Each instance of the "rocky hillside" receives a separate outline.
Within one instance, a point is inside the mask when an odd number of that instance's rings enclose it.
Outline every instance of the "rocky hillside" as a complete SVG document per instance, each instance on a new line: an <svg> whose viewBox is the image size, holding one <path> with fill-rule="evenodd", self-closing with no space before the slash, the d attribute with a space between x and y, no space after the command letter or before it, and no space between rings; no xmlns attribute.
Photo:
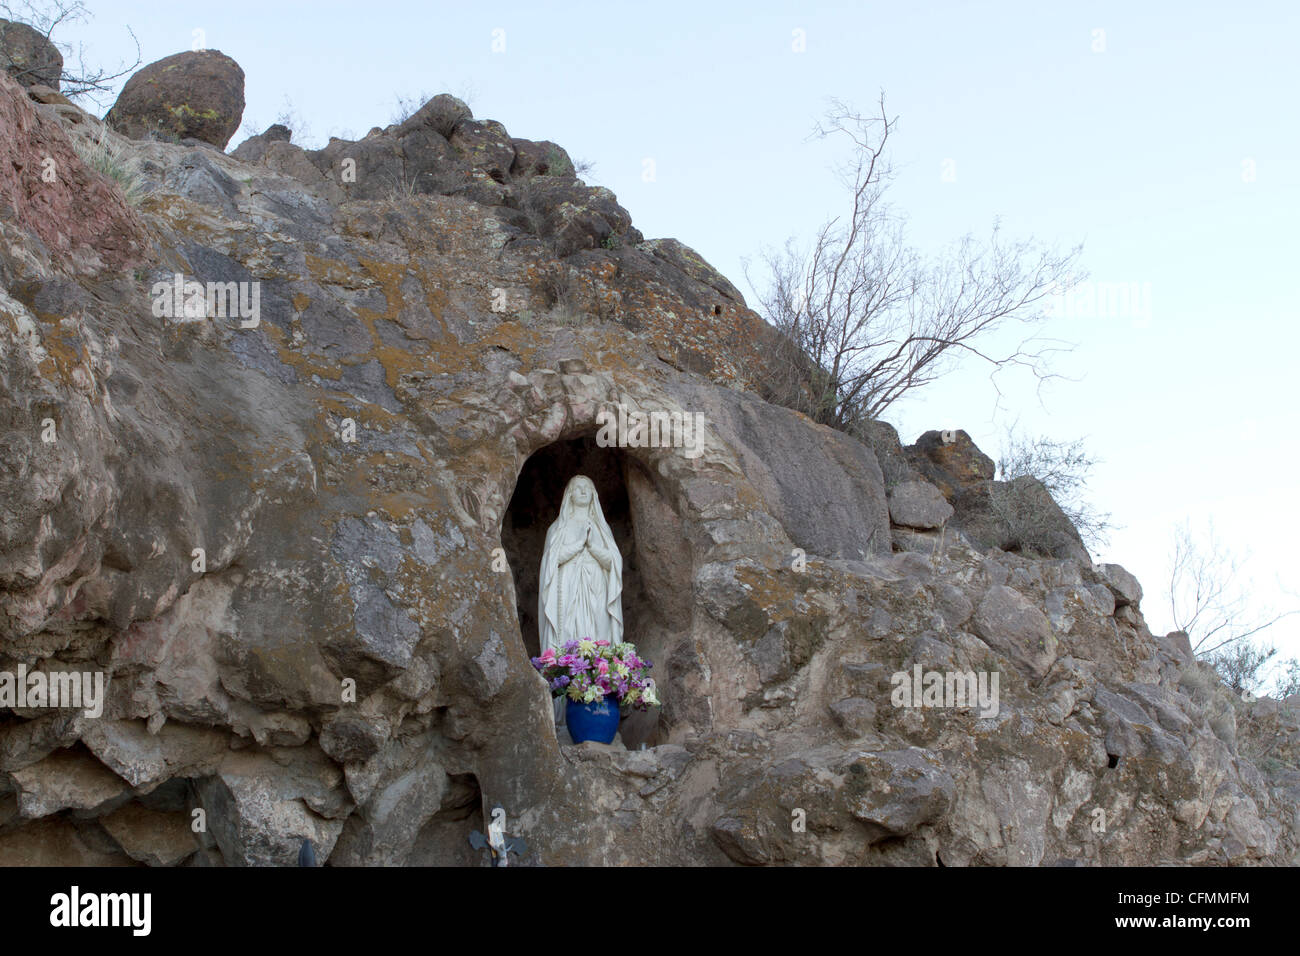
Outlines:
<svg viewBox="0 0 1300 956"><path fill-rule="evenodd" d="M223 153L242 111L243 72L219 54L185 54L140 71L104 124L43 83L0 82L0 672L101 672L108 678L103 711L0 706L0 864L293 865L308 838L320 863L483 865L468 839L501 807L507 832L526 843L518 864L1001 864L1296 863L1300 828L1295 709L1273 703L1267 717L1287 744L1256 763L1235 722L1242 709L1192 657L1185 636L1153 637L1142 619L1140 585L1118 565L1094 565L1069 522L1032 480L1004 487L964 432L929 433L908 448L882 423L869 447L762 398L769 330L728 281L680 241L643 238L611 191L584 185L561 146L519 139L444 94L399 124L307 151L278 126ZM614 746L560 744L543 680L535 673L537 563L565 481L579 470L593 478L623 556L626 634L655 664L663 709L627 718ZM706 424L698 448L598 448L596 414L621 404L635 411L701 413ZM997 674L996 710L897 704L895 673Z"/></svg>

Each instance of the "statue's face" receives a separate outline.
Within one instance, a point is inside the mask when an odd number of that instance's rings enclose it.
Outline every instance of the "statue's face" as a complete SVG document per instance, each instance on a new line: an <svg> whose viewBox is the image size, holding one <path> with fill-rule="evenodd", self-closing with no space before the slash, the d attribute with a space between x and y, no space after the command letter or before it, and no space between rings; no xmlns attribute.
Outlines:
<svg viewBox="0 0 1300 956"><path fill-rule="evenodd" d="M574 503L580 506L585 507L590 504L593 496L593 490L589 483L584 481L576 483L572 492L572 499Z"/></svg>

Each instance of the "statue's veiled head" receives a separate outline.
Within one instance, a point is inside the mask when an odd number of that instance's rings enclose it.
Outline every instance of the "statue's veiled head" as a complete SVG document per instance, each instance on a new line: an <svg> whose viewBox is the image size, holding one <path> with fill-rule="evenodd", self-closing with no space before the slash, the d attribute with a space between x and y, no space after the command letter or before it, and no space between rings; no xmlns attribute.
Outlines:
<svg viewBox="0 0 1300 956"><path fill-rule="evenodd" d="M565 489L561 511L561 518L565 521L571 520L584 513L595 515L601 514L597 492L592 481L584 475L577 475L570 480Z"/></svg>
<svg viewBox="0 0 1300 956"><path fill-rule="evenodd" d="M596 528L604 545L608 547L614 546L614 537L602 510L594 483L586 475L576 475L566 485L558 518L556 524L562 528L571 524L582 525L589 523Z"/></svg>

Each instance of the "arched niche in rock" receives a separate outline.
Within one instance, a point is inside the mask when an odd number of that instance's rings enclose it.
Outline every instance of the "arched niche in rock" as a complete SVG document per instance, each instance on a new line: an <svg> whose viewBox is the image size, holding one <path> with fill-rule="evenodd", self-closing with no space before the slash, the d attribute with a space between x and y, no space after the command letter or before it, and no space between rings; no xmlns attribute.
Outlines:
<svg viewBox="0 0 1300 956"><path fill-rule="evenodd" d="M629 749L662 742L688 702L675 700L677 685L671 678L674 656L683 642L690 644L692 552L684 526L646 464L631 450L597 445L594 428L586 433L565 437L535 450L523 463L501 523L501 543L511 567L521 640L530 658L540 652L537 612L540 567L547 530L558 514L564 488L574 475L586 474L595 484L601 506L623 558L623 598L624 640L635 643L640 654L655 663L652 671L665 706L624 718L621 735Z"/></svg>

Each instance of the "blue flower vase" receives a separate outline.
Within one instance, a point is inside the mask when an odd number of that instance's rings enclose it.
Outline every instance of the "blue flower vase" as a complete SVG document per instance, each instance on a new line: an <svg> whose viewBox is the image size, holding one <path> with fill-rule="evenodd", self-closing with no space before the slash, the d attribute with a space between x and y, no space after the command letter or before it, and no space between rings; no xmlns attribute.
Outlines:
<svg viewBox="0 0 1300 956"><path fill-rule="evenodd" d="M566 722L572 739L575 744L590 740L606 744L612 743L618 731L620 719L619 704L613 696L608 696L601 701L589 704L576 702L570 699L566 699Z"/></svg>

